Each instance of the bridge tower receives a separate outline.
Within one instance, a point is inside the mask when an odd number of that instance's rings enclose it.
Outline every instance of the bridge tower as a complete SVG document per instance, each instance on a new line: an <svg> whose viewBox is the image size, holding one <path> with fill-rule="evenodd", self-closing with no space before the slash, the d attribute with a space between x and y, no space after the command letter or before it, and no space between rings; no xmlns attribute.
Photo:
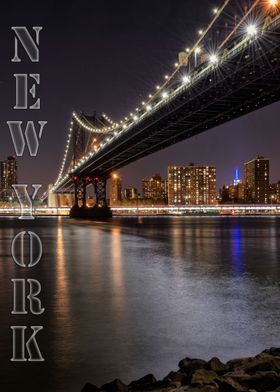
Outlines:
<svg viewBox="0 0 280 392"><path fill-rule="evenodd" d="M70 217L81 218L89 217L98 218L104 217L105 218L113 216L107 203L106 192L106 177L101 174L103 173L86 173L82 172L73 175L72 179L74 187L74 205L70 212ZM109 125L103 116L89 116L82 113L79 117L79 121L77 118L73 118L73 152L72 163L73 167L88 153L93 150L95 145L102 142L106 135L101 133L97 134L93 132L88 132L85 126L89 129L99 129ZM95 204L92 208L87 205L87 187L92 184L95 195Z"/></svg>

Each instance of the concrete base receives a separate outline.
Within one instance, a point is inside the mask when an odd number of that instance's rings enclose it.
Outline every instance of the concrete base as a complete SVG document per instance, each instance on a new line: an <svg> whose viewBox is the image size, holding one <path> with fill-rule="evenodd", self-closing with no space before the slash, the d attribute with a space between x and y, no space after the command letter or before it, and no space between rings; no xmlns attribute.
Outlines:
<svg viewBox="0 0 280 392"><path fill-rule="evenodd" d="M70 218L75 218L90 219L88 218L95 219L102 219L111 218L112 216L112 212L110 208L111 207L106 206L98 207L99 206L89 207L83 207L73 206L70 211Z"/></svg>

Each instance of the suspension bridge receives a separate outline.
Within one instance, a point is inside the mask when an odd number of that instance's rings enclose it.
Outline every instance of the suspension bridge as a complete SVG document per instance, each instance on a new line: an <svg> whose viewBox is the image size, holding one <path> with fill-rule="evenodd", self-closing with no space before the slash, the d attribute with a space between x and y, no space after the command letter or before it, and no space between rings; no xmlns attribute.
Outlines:
<svg viewBox="0 0 280 392"><path fill-rule="evenodd" d="M157 85L154 91L147 95L147 99L139 104L137 108L117 123L104 115L72 114L63 158L57 179L49 189L49 193L64 193L75 192L75 201L70 213L72 217L95 216L111 216L111 211L106 202L106 183L112 172L148 155L205 131L280 100L280 0L266 0L248 1L244 7L236 7L237 1L226 0L220 7L213 10L213 16L206 28L199 31L197 40L192 46L180 52L172 70L164 76L162 83ZM90 183L95 187L96 203L93 208L87 208L86 203L87 188ZM45 193L43 199L49 194Z"/></svg>

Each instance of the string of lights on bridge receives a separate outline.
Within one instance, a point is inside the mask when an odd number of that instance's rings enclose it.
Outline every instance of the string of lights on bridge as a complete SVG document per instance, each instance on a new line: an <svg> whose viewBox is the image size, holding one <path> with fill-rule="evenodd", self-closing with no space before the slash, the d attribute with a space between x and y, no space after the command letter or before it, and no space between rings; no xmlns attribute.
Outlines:
<svg viewBox="0 0 280 392"><path fill-rule="evenodd" d="M155 92L148 95L148 100L141 103L142 109L137 108L131 113L118 123L113 122L107 115L102 115L111 126L108 126L99 128L90 126L79 116L74 112L72 116L62 163L59 172L58 177L52 189L52 191L62 182L68 178L68 173L62 178L69 151L73 130L74 120L87 131L98 134L108 134L107 138L100 143L95 149L81 159L72 170L75 171L84 163L96 153L106 144L123 132L127 130L136 123L149 114L161 104L166 102L173 97L176 92L191 85L193 74L190 72L182 76L181 84L173 93L168 92L167 87L182 67L188 65L191 56L194 54L195 57L202 53L202 48L201 43L211 28L223 12L228 4L230 0L226 0L220 8L214 8L213 11L214 16L205 30L201 29L198 32L199 38L192 48L188 48L179 54L179 62L174 63L175 70L170 74L164 75L164 83L156 86ZM274 10L278 9L280 4L280 0L256 0L241 19L228 36L218 48L219 52L237 29L244 23L245 39L250 39L257 38L258 32L258 26L254 23L246 23L246 19L258 4L265 2L268 8ZM208 63L204 69L218 67L221 62L221 58L218 52L208 54ZM160 100L155 103L159 96ZM193 72L196 68L196 63L193 70Z"/></svg>

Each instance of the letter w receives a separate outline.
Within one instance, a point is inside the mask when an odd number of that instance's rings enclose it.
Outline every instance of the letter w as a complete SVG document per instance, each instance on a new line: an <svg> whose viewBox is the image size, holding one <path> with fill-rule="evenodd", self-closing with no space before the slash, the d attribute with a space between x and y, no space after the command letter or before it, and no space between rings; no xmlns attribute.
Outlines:
<svg viewBox="0 0 280 392"><path fill-rule="evenodd" d="M24 133L22 127L22 121L8 121L7 124L8 124L13 143L16 154L19 157L23 156L24 151L26 143L28 147L30 156L36 157L38 152L39 146L39 142L41 139L44 127L47 123L47 121L38 121L40 128L38 134L35 129L34 122L32 121L28 121Z"/></svg>

